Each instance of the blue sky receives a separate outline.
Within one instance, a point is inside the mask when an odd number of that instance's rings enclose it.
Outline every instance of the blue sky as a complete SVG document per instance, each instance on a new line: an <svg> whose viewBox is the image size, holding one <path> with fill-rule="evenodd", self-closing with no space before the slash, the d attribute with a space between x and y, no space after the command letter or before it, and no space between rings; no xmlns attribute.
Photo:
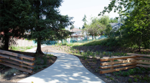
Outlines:
<svg viewBox="0 0 150 83"><path fill-rule="evenodd" d="M75 21L74 26L75 24L75 28L78 28L83 26L83 22L82 20L85 14L87 16L87 20L89 24L90 22L90 18L93 17L101 17L97 15L100 13L98 12L101 12L103 10L105 6L109 6L107 5L109 4L111 0L63 0L63 2L59 8L60 13L63 15L67 15L71 17L73 17L73 21ZM111 12L108 14L109 13L104 14L107 15L111 18L117 17L118 15L119 14L115 13L113 11Z"/></svg>

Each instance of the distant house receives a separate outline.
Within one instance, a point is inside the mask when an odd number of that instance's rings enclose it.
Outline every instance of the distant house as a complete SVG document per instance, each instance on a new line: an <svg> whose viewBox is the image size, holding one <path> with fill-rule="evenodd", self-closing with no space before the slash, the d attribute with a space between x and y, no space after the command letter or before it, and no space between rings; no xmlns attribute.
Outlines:
<svg viewBox="0 0 150 83"><path fill-rule="evenodd" d="M121 26L124 24L120 23L111 23L109 24L113 27L112 28L113 31L117 31L120 27Z"/></svg>
<svg viewBox="0 0 150 83"><path fill-rule="evenodd" d="M71 38L67 40L71 42L76 42L82 40L83 38L82 30L77 28L74 28L68 31L72 32L72 34L70 36Z"/></svg>

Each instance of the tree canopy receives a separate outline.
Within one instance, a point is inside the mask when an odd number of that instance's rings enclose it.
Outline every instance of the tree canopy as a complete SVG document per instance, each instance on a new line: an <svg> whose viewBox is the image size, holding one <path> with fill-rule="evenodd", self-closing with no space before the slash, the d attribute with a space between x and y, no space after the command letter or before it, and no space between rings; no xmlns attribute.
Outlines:
<svg viewBox="0 0 150 83"><path fill-rule="evenodd" d="M147 46L150 47L150 43L149 45L150 39L150 34L147 33L150 33L150 1L148 0L112 0L110 4L109 3L108 7L104 7L104 10L98 14L100 15L104 15L107 11L108 13L111 12L113 9L115 13L117 10L121 18L121 16L124 16L125 17L125 21L124 26L122 26L120 30L123 32L123 36L122 39L126 41L124 43L130 46L135 44L139 46L139 50L140 52L140 47L142 46L146 48Z"/></svg>
<svg viewBox="0 0 150 83"><path fill-rule="evenodd" d="M5 50L8 50L9 45L9 41L10 37L24 37L29 39L33 39L37 41L37 48L36 53L40 53L43 54L43 52L41 50L41 44L43 41L50 40L59 40L67 37L71 34L69 31L65 30L65 26L66 27L73 24L73 23L71 20L72 18L66 15L61 15L58 9L60 5L61 7L62 0L0 0L0 32L3 32L4 34L3 36L1 33L0 38L2 38L4 40ZM24 33L27 32L31 32L31 34L27 36Z"/></svg>
<svg viewBox="0 0 150 83"><path fill-rule="evenodd" d="M93 38L95 36L102 35L103 34L106 28L109 23L109 17L108 16L104 16L100 18L98 18L94 17L96 18L92 17L91 19L91 23L86 25L84 31L90 35L92 36L92 38L93 39L95 38Z"/></svg>
<svg viewBox="0 0 150 83"><path fill-rule="evenodd" d="M64 31L63 29L67 26L72 24L72 22L70 22L71 18L67 16L64 16L60 15L59 10L58 12L58 7L61 5L62 1L63 0L31 0L30 2L32 6L31 5L33 16L34 17L36 18L36 22L35 22L32 30L31 31L31 38L36 40L37 42L37 48L36 52L39 53L43 54L41 50L41 42L46 40L49 39L54 40L62 38L64 38L63 36L67 35L65 34L67 33L63 33Z"/></svg>
<svg viewBox="0 0 150 83"><path fill-rule="evenodd" d="M87 24L86 25L87 19L85 18L87 18L85 14L82 20L84 23L82 29L84 29Z"/></svg>
<svg viewBox="0 0 150 83"><path fill-rule="evenodd" d="M1 33L0 38L2 38L3 39L4 47L5 50L8 50L10 37L23 37L26 35L23 33L26 33L24 32L30 29L29 25L28 25L31 20L32 22L32 16L30 19L30 8L31 6L28 0L0 0L0 32L1 32L5 33L2 35Z"/></svg>

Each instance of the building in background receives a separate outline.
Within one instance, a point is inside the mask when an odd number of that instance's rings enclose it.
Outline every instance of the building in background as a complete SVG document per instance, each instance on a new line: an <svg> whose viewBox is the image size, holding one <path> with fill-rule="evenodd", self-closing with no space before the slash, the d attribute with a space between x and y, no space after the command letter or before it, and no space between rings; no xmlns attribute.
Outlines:
<svg viewBox="0 0 150 83"><path fill-rule="evenodd" d="M71 37L67 39L68 43L71 43L81 41L84 39L84 35L82 34L82 30L77 28L74 28L68 31L72 32L73 33L69 36Z"/></svg>

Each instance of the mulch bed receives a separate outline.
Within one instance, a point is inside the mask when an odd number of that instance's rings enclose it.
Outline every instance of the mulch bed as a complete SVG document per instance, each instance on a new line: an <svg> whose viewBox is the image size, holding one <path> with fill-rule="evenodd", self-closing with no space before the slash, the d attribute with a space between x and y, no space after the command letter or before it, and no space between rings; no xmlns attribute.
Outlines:
<svg viewBox="0 0 150 83"><path fill-rule="evenodd" d="M44 66L42 66L42 63L41 64L37 64L35 63L34 67L36 67L36 69L33 69L33 73L32 74L21 71L14 72L17 74L15 75L11 74L11 75L3 77L4 76L1 76L10 70L14 68L7 67L3 65L0 64L0 82L16 82L20 80L30 76L41 71L42 70L50 66L56 61L57 57L53 56L46 56L47 58L47 64ZM45 55L37 55L36 57L34 53L25 52L15 51L9 50L13 52L22 54L30 56L37 58L40 58L41 61L42 62L44 56Z"/></svg>
<svg viewBox="0 0 150 83"><path fill-rule="evenodd" d="M129 70L126 70L118 72L104 74L100 74L100 70L99 66L100 68L100 63L101 63L99 59L95 59L89 58L85 59L81 56L77 55L74 56L77 56L85 67L87 69L101 79L107 83L150 83L150 81L140 80L139 79L135 80L136 79L132 77L135 75L123 76L121 74L119 75L114 75L117 73L127 72ZM50 50L58 50L64 53L64 51L63 46L59 47L61 46L48 46L43 48L44 49L48 49L48 52L53 52ZM84 47L86 46L78 48L80 50L87 50L94 51L92 50L97 51L95 50L99 51L97 50L101 50L99 49L103 47L100 47L96 46L95 48L92 46L87 47L89 46ZM136 75L142 75L143 79L144 77L145 76L150 76L150 73L141 73ZM65 48L72 49L69 47L64 46L64 48ZM149 80L148 78L147 80Z"/></svg>

